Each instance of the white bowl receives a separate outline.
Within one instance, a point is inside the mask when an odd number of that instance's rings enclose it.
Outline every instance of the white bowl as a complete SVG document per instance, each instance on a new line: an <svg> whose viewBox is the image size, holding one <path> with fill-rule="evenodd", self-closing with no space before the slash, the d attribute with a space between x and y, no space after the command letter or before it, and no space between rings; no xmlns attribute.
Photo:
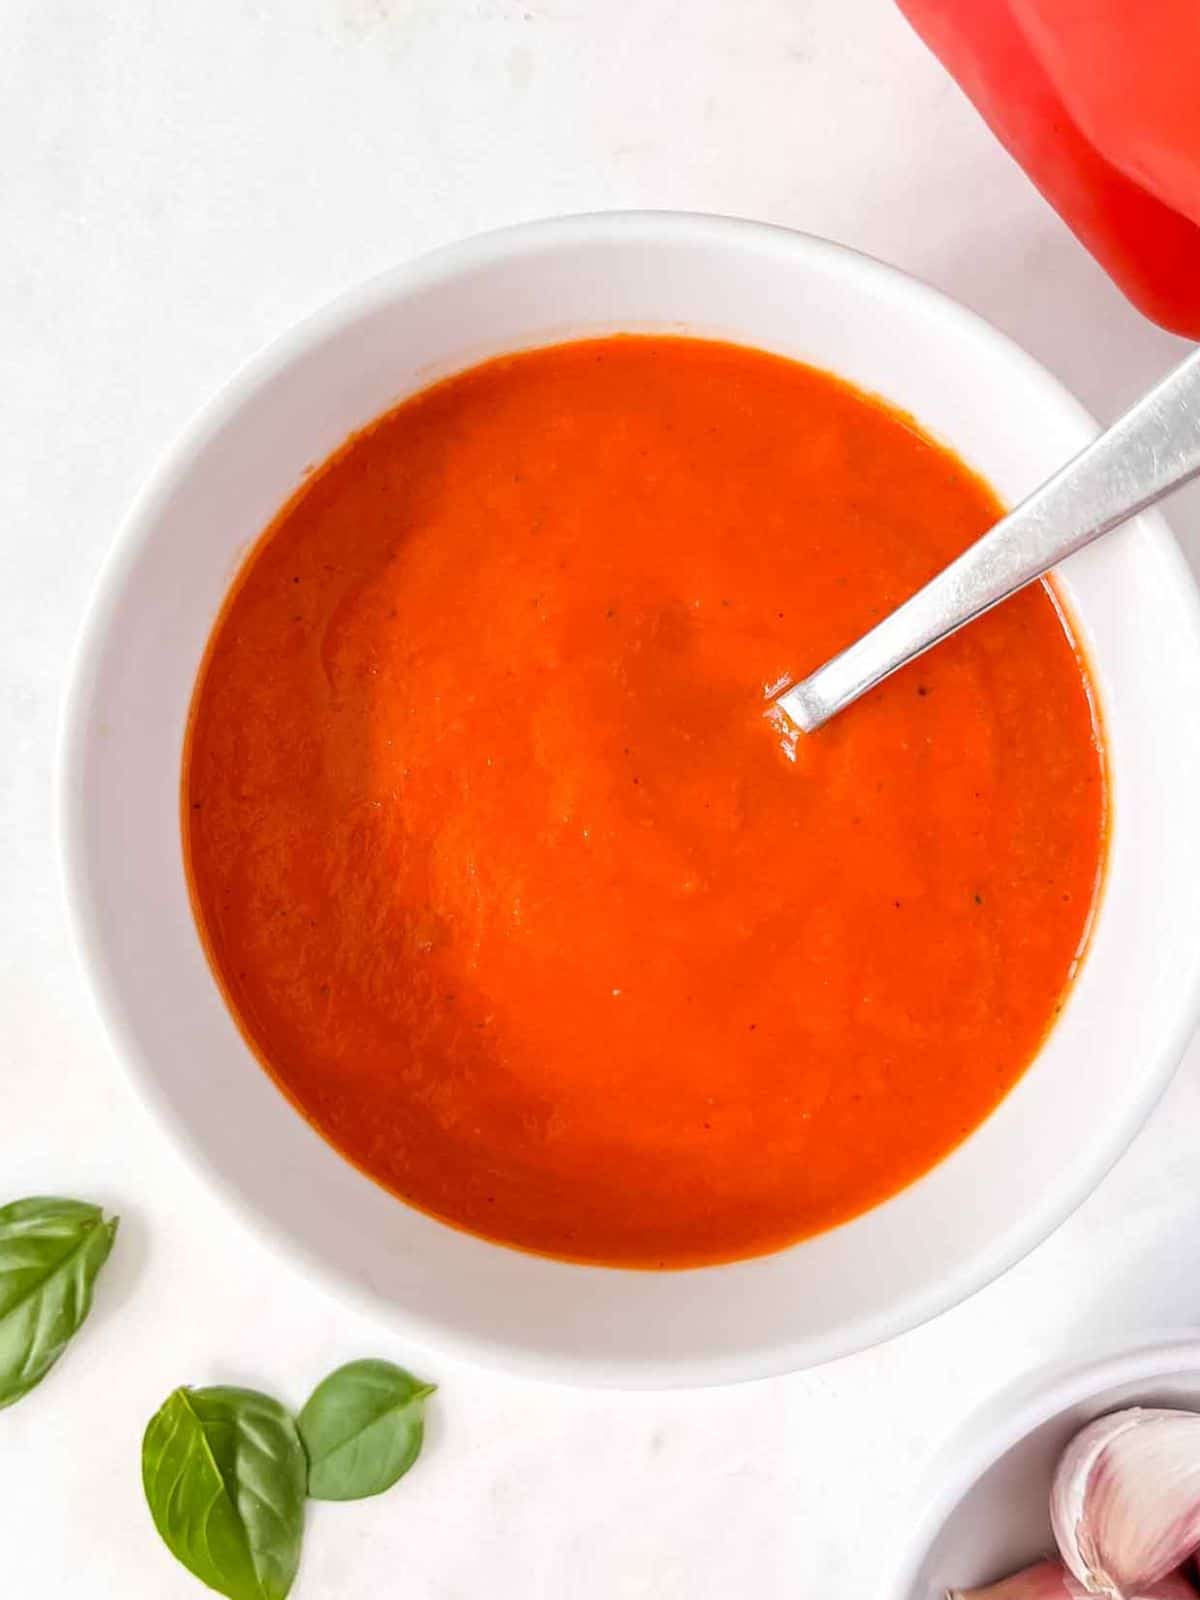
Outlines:
<svg viewBox="0 0 1200 1600"><path fill-rule="evenodd" d="M1184 1049L1200 1000L1200 838L1194 815L1200 777L1200 618L1190 577L1163 523L1150 515L1072 560L1059 581L1094 665L1114 775L1111 868L1090 951L1063 1014L1033 1067L993 1115L935 1171L868 1215L774 1256L721 1267L657 1274L565 1265L481 1242L409 1209L343 1162L291 1108L253 1059L221 1000L196 935L184 880L178 820L179 761L189 699L209 629L246 549L304 475L354 429L431 380L501 351L615 329L686 331L749 343L826 367L908 409L1014 500L1093 436L1094 423L1032 359L971 314L905 275L824 241L732 219L652 213L554 220L477 238L376 278L315 315L252 361L188 429L136 503L101 576L79 650L65 715L60 804L69 898L79 948L112 1040L148 1104L221 1195L317 1284L380 1315L410 1340L550 1379L643 1387L725 1381L795 1370L882 1340L961 1300L1037 1244L1094 1186L1140 1126Z"/></svg>
<svg viewBox="0 0 1200 1600"><path fill-rule="evenodd" d="M961 1427L937 1461L914 1532L879 1600L942 1600L948 1586L969 1588L1003 1578L1055 1550L1049 1516L1049 1489L1055 1465L1070 1438L1095 1417L1135 1404L1200 1410L1200 1340L1169 1339L1146 1344L1119 1355L1040 1373L1003 1392Z"/></svg>

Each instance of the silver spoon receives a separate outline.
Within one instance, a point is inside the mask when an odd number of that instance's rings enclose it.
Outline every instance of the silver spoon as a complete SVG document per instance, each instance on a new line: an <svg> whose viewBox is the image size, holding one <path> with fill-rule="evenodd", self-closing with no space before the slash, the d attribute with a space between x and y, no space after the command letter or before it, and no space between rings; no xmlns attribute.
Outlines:
<svg viewBox="0 0 1200 1600"><path fill-rule="evenodd" d="M1058 563L1200 474L1200 352L1198 348L1119 420L904 603L814 673L784 689L773 702L801 731L809 734L897 670L1043 574Z"/></svg>

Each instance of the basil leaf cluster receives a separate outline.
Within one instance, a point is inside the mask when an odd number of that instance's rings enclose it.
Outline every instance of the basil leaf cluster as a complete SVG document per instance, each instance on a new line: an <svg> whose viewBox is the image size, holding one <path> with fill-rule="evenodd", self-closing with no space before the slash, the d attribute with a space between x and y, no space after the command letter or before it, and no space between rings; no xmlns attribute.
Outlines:
<svg viewBox="0 0 1200 1600"><path fill-rule="evenodd" d="M143 1438L142 1472L145 1495L156 1529L174 1556L198 1578L229 1600L286 1600L299 1566L306 1499L349 1500L381 1494L411 1468L423 1446L425 1400L434 1390L391 1362L363 1359L342 1366L320 1383L296 1419L275 1399L257 1391L235 1387L176 1388L151 1420Z"/></svg>

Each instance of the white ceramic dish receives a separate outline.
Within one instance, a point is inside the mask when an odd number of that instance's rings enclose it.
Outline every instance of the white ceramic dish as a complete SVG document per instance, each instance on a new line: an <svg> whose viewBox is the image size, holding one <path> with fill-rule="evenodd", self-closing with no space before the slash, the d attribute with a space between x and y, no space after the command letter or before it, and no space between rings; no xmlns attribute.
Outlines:
<svg viewBox="0 0 1200 1600"><path fill-rule="evenodd" d="M945 439L1012 501L1090 438L1095 426L1074 400L1032 360L972 314L898 272L821 240L730 219L650 213L561 219L477 238L376 278L310 318L250 363L188 429L137 501L98 582L67 698L60 779L68 897L79 948L112 1040L147 1103L219 1194L315 1283L378 1314L413 1341L554 1380L650 1387L752 1378L814 1364L889 1337L960 1300L1029 1251L1088 1193L1138 1129L1184 1049L1200 998L1200 832L1194 821L1200 774L1200 619L1190 578L1163 523L1149 516L1072 560L1060 582L1092 659L1107 728L1115 800L1110 873L1090 952L1064 1013L1031 1071L986 1123L933 1173L869 1215L773 1257L690 1272L650 1274L565 1265L482 1243L407 1208L344 1163L294 1112L253 1060L220 999L195 933L183 876L177 809L180 753L189 698L209 629L245 550L303 476L354 428L429 381L497 352L610 329L679 330L740 340L826 367L900 404Z"/></svg>
<svg viewBox="0 0 1200 1600"><path fill-rule="evenodd" d="M1200 1410L1200 1341L1176 1339L1151 1342L1123 1354L1041 1373L1004 1392L961 1427L935 1464L915 1530L878 1600L942 1600L948 1586L967 1588L997 1580L1054 1551L1048 1508L1049 1487L1056 1462L1072 1436L1093 1418L1130 1405L1161 1405Z"/></svg>

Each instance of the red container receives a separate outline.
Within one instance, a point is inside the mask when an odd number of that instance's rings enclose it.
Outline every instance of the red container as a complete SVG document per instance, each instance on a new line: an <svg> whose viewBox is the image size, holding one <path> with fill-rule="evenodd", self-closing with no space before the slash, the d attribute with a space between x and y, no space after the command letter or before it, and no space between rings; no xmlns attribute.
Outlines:
<svg viewBox="0 0 1200 1600"><path fill-rule="evenodd" d="M902 10L1043 194L1129 297L1148 317L1180 334L1200 339L1200 0L898 0Z"/></svg>

